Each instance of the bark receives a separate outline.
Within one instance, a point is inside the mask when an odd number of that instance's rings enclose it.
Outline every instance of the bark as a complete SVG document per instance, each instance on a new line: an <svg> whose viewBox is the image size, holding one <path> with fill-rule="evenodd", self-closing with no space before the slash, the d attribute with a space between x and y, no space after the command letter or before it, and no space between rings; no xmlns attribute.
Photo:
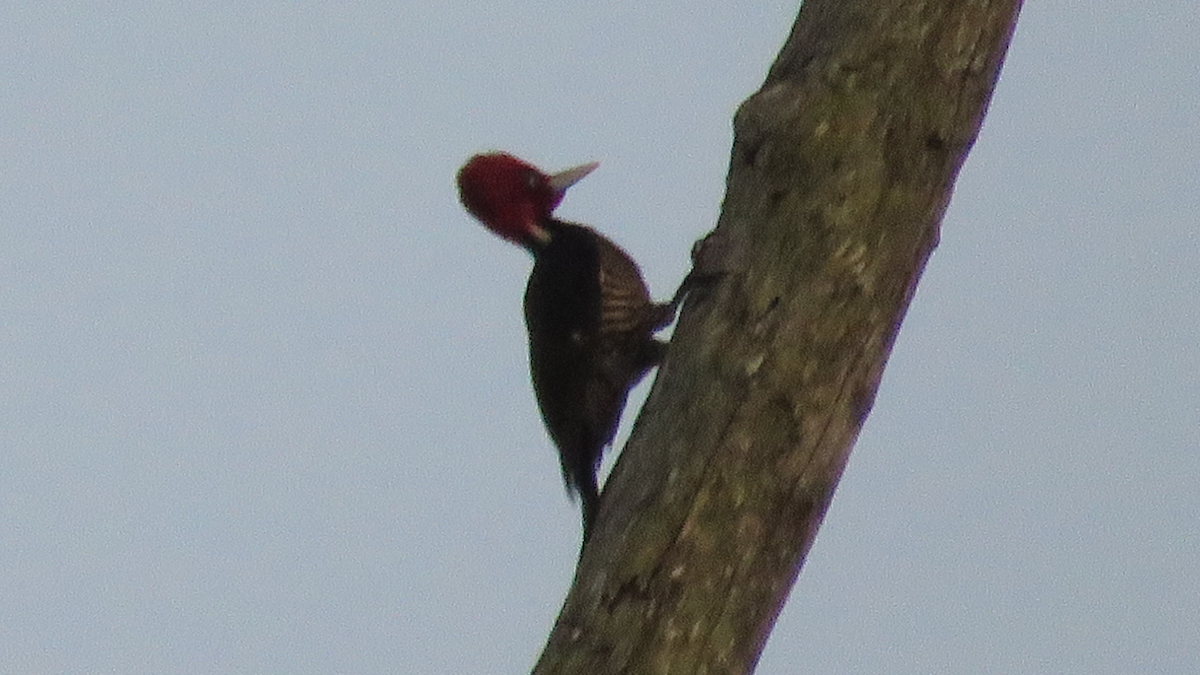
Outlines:
<svg viewBox="0 0 1200 675"><path fill-rule="evenodd" d="M712 277L689 296L653 390L604 492L601 514L577 569L574 583L534 673L749 673L753 668L821 523L858 432L871 408L887 357L928 256L934 248L956 176L979 130L1020 9L1020 0L807 0L763 87L739 107L723 214L696 259L698 271Z"/></svg>

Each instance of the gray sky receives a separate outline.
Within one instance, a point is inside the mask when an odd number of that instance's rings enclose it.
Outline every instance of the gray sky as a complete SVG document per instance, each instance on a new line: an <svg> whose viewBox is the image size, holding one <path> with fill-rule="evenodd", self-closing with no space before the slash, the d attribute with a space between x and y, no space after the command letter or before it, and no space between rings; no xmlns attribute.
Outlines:
<svg viewBox="0 0 1200 675"><path fill-rule="evenodd" d="M305 3L9 3L0 22L0 225L0 585L0 673L523 673L534 663L569 582L579 540L577 508L568 503L528 385L520 300L529 257L479 228L457 205L452 175L471 152L502 147L551 169L598 158L603 166L571 192L560 213L596 225L636 255L658 297L669 295L685 270L690 243L712 227L721 201L733 110L758 86L796 11L792 3L555 3ZM758 673L1192 673L1200 671L1200 190L1200 6L1190 0L1137 3L1028 3L985 127L962 174L943 231L830 514L764 656Z"/></svg>

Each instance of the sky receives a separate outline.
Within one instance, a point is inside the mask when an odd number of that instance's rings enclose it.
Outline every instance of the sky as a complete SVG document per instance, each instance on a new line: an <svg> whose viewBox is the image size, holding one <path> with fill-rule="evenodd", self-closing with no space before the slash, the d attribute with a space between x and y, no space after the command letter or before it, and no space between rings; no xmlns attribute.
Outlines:
<svg viewBox="0 0 1200 675"><path fill-rule="evenodd" d="M653 294L666 298L686 271L690 244L713 227L719 211L736 106L758 88L796 13L795 3L395 2L8 3L0 28L0 456L0 673L247 674L528 672L541 650L572 576L580 528L531 396L520 302L530 258L477 226L458 205L452 179L460 163L479 150L506 149L551 170L599 159L601 167L571 191L559 214L597 226L639 259ZM821 532L763 655L757 673L1200 673L1200 172L1200 6L1190 0L1139 2L1028 2L982 133L962 172L935 251L902 329L876 401ZM627 409L623 438L646 386Z"/></svg>

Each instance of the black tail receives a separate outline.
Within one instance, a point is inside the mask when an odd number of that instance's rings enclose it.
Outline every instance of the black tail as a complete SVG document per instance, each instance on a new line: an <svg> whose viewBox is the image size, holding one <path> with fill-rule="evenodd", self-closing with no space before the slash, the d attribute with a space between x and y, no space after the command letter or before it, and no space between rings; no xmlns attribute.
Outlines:
<svg viewBox="0 0 1200 675"><path fill-rule="evenodd" d="M577 486L581 501L583 526L583 542L586 543L590 537L599 512L600 500L595 474L590 472L585 476L578 477L584 479Z"/></svg>

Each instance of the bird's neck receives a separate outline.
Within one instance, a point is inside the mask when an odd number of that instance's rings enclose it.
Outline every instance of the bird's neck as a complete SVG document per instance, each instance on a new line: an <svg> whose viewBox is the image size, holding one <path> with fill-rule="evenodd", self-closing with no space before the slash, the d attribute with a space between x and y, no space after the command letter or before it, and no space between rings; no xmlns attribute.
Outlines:
<svg viewBox="0 0 1200 675"><path fill-rule="evenodd" d="M548 216L539 222L540 227L548 236L544 239L530 238L525 245L531 252L536 257L566 248L572 248L590 243L592 236L592 230L584 226L559 220Z"/></svg>

